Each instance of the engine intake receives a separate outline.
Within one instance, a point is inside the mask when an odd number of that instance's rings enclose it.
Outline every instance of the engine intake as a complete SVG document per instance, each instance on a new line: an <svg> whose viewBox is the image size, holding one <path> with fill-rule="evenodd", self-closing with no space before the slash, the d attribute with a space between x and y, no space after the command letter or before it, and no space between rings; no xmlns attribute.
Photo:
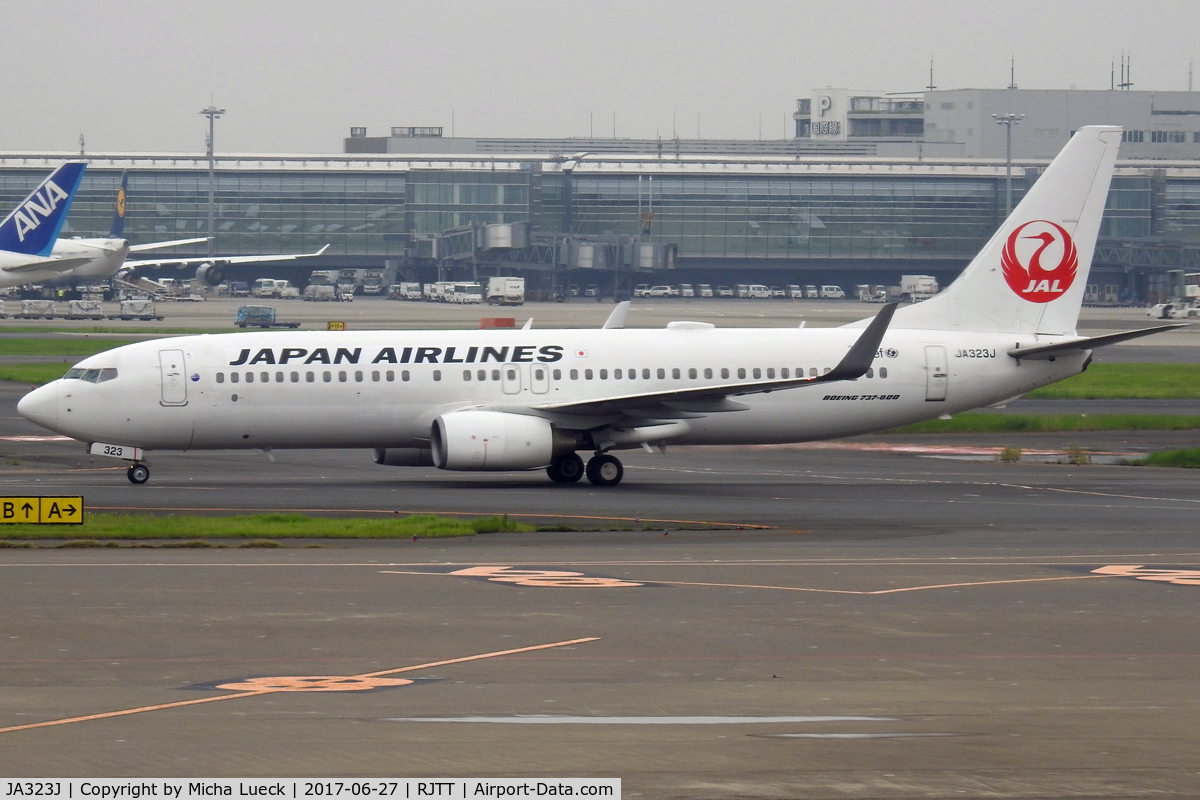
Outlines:
<svg viewBox="0 0 1200 800"><path fill-rule="evenodd" d="M197 269L196 276L197 281L209 286L218 286L224 279L224 271L220 264L209 263L203 265Z"/></svg>
<svg viewBox="0 0 1200 800"><path fill-rule="evenodd" d="M441 469L460 471L492 471L536 469L548 466L557 458L576 449L576 436L555 430L548 420L538 417L490 411L468 410L438 416L432 424L431 441L434 465Z"/></svg>

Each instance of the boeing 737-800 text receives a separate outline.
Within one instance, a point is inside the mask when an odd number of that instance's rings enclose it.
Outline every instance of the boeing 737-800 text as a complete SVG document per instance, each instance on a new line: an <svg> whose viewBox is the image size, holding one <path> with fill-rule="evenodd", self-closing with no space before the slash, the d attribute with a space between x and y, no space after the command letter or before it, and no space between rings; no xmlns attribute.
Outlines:
<svg viewBox="0 0 1200 800"><path fill-rule="evenodd" d="M875 319L831 329L717 329L706 323L674 322L662 330L621 330L622 305L602 330L291 332L190 336L128 345L87 358L58 380L31 392L19 402L19 413L45 427L85 442L92 453L127 459L134 484L148 479L145 451L263 448L365 448L379 464L463 470L546 470L554 481L616 485L624 471L613 450L667 446L780 443L848 436L1001 402L1085 370L1093 348L1173 326L1088 338L1075 334L1076 323L1120 139L1115 126L1081 128L962 275L941 295L912 307L886 306ZM586 469L578 451L593 453Z"/></svg>

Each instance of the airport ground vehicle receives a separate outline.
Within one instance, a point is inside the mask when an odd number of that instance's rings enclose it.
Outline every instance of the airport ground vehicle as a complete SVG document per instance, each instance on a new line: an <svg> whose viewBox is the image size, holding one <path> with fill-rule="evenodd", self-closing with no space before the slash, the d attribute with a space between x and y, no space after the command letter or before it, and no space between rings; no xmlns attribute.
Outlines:
<svg viewBox="0 0 1200 800"><path fill-rule="evenodd" d="M844 299L846 295L841 286L833 285L822 285L820 289L820 299Z"/></svg>
<svg viewBox="0 0 1200 800"><path fill-rule="evenodd" d="M735 296L734 291L731 287L723 285L718 285L716 292L716 296L719 298L731 298Z"/></svg>
<svg viewBox="0 0 1200 800"><path fill-rule="evenodd" d="M773 298L782 298L786 297L786 293L782 287L774 286L769 287L770 297Z"/></svg>
<svg viewBox="0 0 1200 800"><path fill-rule="evenodd" d="M520 277L492 277L488 279L486 297L488 304L493 305L512 306L523 305L525 300L525 279Z"/></svg>
<svg viewBox="0 0 1200 800"><path fill-rule="evenodd" d="M645 297L647 292L651 289L650 285L646 284L639 284L633 288L633 297L636 298Z"/></svg>
<svg viewBox="0 0 1200 800"><path fill-rule="evenodd" d="M310 284L305 289L301 299L306 301L321 302L337 301L341 299L336 285L320 284Z"/></svg>
<svg viewBox="0 0 1200 800"><path fill-rule="evenodd" d="M680 284L678 288L678 294L680 297L689 298L695 297L695 290L692 284Z"/></svg>
<svg viewBox="0 0 1200 800"><path fill-rule="evenodd" d="M672 296L673 291L673 287L665 285L657 285L651 287L645 292L643 296L651 298L663 298Z"/></svg>
<svg viewBox="0 0 1200 800"><path fill-rule="evenodd" d="M388 287L388 298L398 300L417 301L422 299L422 291L421 284L417 282L402 282Z"/></svg>
<svg viewBox="0 0 1200 800"><path fill-rule="evenodd" d="M620 484L624 470L613 450L673 445L745 445L815 440L859 434L992 404L1082 372L1095 349L1174 327L1178 324L1086 337L1075 330L1120 141L1120 128L1092 125L1079 130L949 289L917 306L885 305L876 316L838 328L718 329L707 323L677 321L660 330L622 330L628 306L618 306L600 330L298 331L196 336L133 343L84 358L62 378L32 391L19 401L18 412L38 425L89 444L87 452L104 457L104 448L131 449L129 480L143 484L149 477L144 450L368 448L377 464L470 471L545 470L552 481ZM112 380L88 380L107 368ZM586 468L578 451L591 452Z"/></svg>
<svg viewBox="0 0 1200 800"><path fill-rule="evenodd" d="M769 299L771 296L771 291L767 286L759 284L739 284L737 287L737 295L739 298L760 299Z"/></svg>
<svg viewBox="0 0 1200 800"><path fill-rule="evenodd" d="M804 285L804 297L807 299L817 299L819 296L817 286L813 285Z"/></svg>
<svg viewBox="0 0 1200 800"><path fill-rule="evenodd" d="M918 302L929 299L938 293L940 287L935 277L926 275L902 275L900 284L901 290L905 298L912 302Z"/></svg>
<svg viewBox="0 0 1200 800"><path fill-rule="evenodd" d="M587 297L598 297L600 289L598 284L588 284L585 289L584 296Z"/></svg>
<svg viewBox="0 0 1200 800"><path fill-rule="evenodd" d="M447 301L456 304L479 304L483 302L483 289L481 285L477 283L455 283L451 289L447 296Z"/></svg>
<svg viewBox="0 0 1200 800"><path fill-rule="evenodd" d="M362 272L361 291L363 295L377 296L383 294L385 290L384 283L384 271L377 269L367 269Z"/></svg>
<svg viewBox="0 0 1200 800"><path fill-rule="evenodd" d="M236 313L234 324L240 328L254 327L263 328L299 328L300 322L277 322L275 309L271 306L255 305L244 305L239 307Z"/></svg>
<svg viewBox="0 0 1200 800"><path fill-rule="evenodd" d="M702 298L710 298L714 297L714 294L712 286L708 284L700 284L698 287L698 296Z"/></svg>
<svg viewBox="0 0 1200 800"><path fill-rule="evenodd" d="M803 289L798 285L787 285L787 296L791 299L803 299Z"/></svg>
<svg viewBox="0 0 1200 800"><path fill-rule="evenodd" d="M251 295L255 297L286 299L294 299L300 296L300 291L286 280L265 278L256 280L251 290Z"/></svg>
<svg viewBox="0 0 1200 800"><path fill-rule="evenodd" d="M243 281L231 281L229 284L229 295L232 297L246 297L250 296L250 287L248 283Z"/></svg>

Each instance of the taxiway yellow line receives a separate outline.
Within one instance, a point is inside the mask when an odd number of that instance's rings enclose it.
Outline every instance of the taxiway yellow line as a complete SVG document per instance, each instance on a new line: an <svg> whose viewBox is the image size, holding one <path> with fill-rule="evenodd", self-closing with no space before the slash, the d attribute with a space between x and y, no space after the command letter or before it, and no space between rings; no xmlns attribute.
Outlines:
<svg viewBox="0 0 1200 800"><path fill-rule="evenodd" d="M277 693L281 689L265 689L225 695L120 710L0 728L0 733L6 733L130 715L148 712ZM491 652L357 675L348 677L361 678L376 677L473 661L598 641L600 637L583 638Z"/></svg>

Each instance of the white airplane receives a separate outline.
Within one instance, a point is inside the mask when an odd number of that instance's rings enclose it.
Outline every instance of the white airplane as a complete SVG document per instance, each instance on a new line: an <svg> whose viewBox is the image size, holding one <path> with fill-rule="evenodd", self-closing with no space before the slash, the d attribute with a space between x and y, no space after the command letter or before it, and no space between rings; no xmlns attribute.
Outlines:
<svg viewBox="0 0 1200 800"><path fill-rule="evenodd" d="M322 255L329 245L314 253L209 257L180 257L127 261L129 254L204 242L209 238L203 237L130 245L123 235L129 175L124 174L116 200L112 227L108 237L61 239L59 234L86 167L85 162L68 162L57 169L0 224L0 288L36 283L48 285L89 283L115 277L126 281L134 270L167 265L184 266L199 264L196 278L214 287L223 280L226 267L231 264L291 260Z"/></svg>
<svg viewBox="0 0 1200 800"><path fill-rule="evenodd" d="M959 278L937 297L901 310L889 304L873 319L829 329L717 329L703 322L673 322L663 330L622 330L628 305L620 304L602 330L286 332L192 336L130 344L84 359L58 380L30 392L18 404L19 413L41 426L87 443L89 452L129 460L128 479L139 484L149 479L145 451L298 448L370 448L378 464L464 470L547 470L551 480L611 486L622 481L623 467L612 451L678 445L734 445L799 442L860 434L1001 402L1085 370L1093 349L1178 325L1085 338L1074 331L1121 135L1118 127L1082 127ZM578 451L593 453L585 468Z"/></svg>

